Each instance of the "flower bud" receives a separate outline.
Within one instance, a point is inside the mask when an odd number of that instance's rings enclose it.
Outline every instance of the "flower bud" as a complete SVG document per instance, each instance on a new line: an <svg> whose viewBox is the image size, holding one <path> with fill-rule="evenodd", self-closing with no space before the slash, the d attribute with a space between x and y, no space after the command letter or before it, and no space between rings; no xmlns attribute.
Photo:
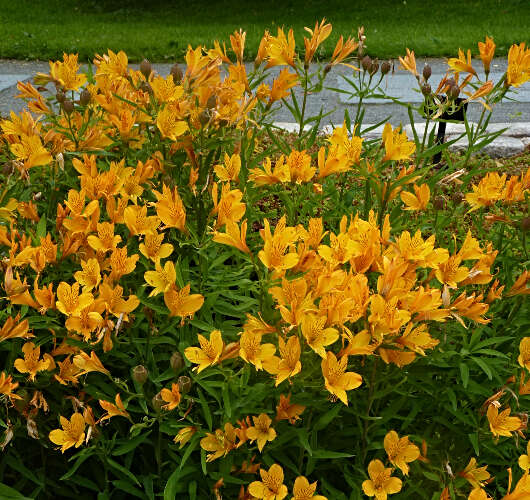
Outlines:
<svg viewBox="0 0 530 500"><path fill-rule="evenodd" d="M176 351L172 355L170 359L170 365L173 371L177 372L183 368L185 363L184 364L184 359L180 352Z"/></svg>
<svg viewBox="0 0 530 500"><path fill-rule="evenodd" d="M385 61L381 64L381 68L380 70L382 75L385 75L390 72L391 68L391 64L387 61Z"/></svg>
<svg viewBox="0 0 530 500"><path fill-rule="evenodd" d="M65 99L63 103L62 102L63 109L66 114L71 114L74 110L74 103L69 99Z"/></svg>
<svg viewBox="0 0 530 500"><path fill-rule="evenodd" d="M192 384L192 380L187 376L180 376L177 381L179 388L180 392L183 394L187 394L191 390Z"/></svg>
<svg viewBox="0 0 530 500"><path fill-rule="evenodd" d="M371 76L375 75L379 69L379 64L377 60L373 62L369 71Z"/></svg>
<svg viewBox="0 0 530 500"><path fill-rule="evenodd" d="M521 227L524 232L530 230L530 217L527 216L521 220Z"/></svg>
<svg viewBox="0 0 530 500"><path fill-rule="evenodd" d="M210 120L210 112L207 110L205 110L199 114L199 122L204 126L208 124Z"/></svg>
<svg viewBox="0 0 530 500"><path fill-rule="evenodd" d="M30 400L30 395L26 389L22 388L23 389L18 390L16 394L21 398L19 399L14 399L13 403L17 410L21 412L25 409L28 404Z"/></svg>
<svg viewBox="0 0 530 500"><path fill-rule="evenodd" d="M440 211L445 209L445 198L442 196L438 196L434 198L433 202L433 206L435 209Z"/></svg>
<svg viewBox="0 0 530 500"><path fill-rule="evenodd" d="M132 373L133 379L142 386L147 380L148 378L148 371L146 367L142 365L138 365L133 368Z"/></svg>
<svg viewBox="0 0 530 500"><path fill-rule="evenodd" d="M153 93L151 85L146 81L142 81L139 88L140 88L141 91L151 94Z"/></svg>
<svg viewBox="0 0 530 500"><path fill-rule="evenodd" d="M217 99L215 95L212 95L208 98L206 106L209 109L213 109L216 107L217 103Z"/></svg>
<svg viewBox="0 0 530 500"><path fill-rule="evenodd" d="M422 75L423 73L423 78L426 80L428 80L432 74L432 70L429 64L425 64L423 70Z"/></svg>
<svg viewBox="0 0 530 500"><path fill-rule="evenodd" d="M89 90L85 89L81 92L80 97L80 104L84 106L85 106L90 103L91 98L91 94Z"/></svg>
<svg viewBox="0 0 530 500"><path fill-rule="evenodd" d="M362 68L366 71L367 71L371 68L372 64L372 60L371 60L370 56L366 55L361 61Z"/></svg>
<svg viewBox="0 0 530 500"><path fill-rule="evenodd" d="M326 74L330 72L332 68L332 65L328 63L325 67L324 70L324 74Z"/></svg>
<svg viewBox="0 0 530 500"><path fill-rule="evenodd" d="M15 168L13 163L12 161L8 161L2 165L2 173L5 175L9 175L13 173Z"/></svg>
<svg viewBox="0 0 530 500"><path fill-rule="evenodd" d="M452 86L451 86L447 92L447 94L449 98L454 100L455 99L459 96L460 92L460 88L456 85Z"/></svg>
<svg viewBox="0 0 530 500"><path fill-rule="evenodd" d="M460 192L454 192L451 198L454 204L459 204L463 201L464 197L464 195Z"/></svg>
<svg viewBox="0 0 530 500"><path fill-rule="evenodd" d="M65 101L66 97L65 93L62 90L58 90L56 94L56 98L57 102L62 103Z"/></svg>
<svg viewBox="0 0 530 500"><path fill-rule="evenodd" d="M181 83L183 77L183 73L179 65L178 64L174 64L171 69L170 72L173 78L175 84L177 84L177 85Z"/></svg>
<svg viewBox="0 0 530 500"><path fill-rule="evenodd" d="M162 407L165 403L165 402L162 397L160 392L159 391L152 399L152 406L153 408L157 413L161 411Z"/></svg>
<svg viewBox="0 0 530 500"><path fill-rule="evenodd" d="M152 71L152 67L150 62L146 59L144 59L140 64L140 72L143 74L146 79L148 79Z"/></svg>
<svg viewBox="0 0 530 500"><path fill-rule="evenodd" d="M432 90L431 86L427 83L424 83L421 87L421 91L424 96L428 96L431 95L432 91Z"/></svg>

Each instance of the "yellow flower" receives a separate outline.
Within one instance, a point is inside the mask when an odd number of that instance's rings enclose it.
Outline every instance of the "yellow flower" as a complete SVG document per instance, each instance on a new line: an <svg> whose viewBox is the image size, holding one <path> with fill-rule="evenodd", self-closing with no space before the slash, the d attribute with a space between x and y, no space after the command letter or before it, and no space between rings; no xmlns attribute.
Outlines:
<svg viewBox="0 0 530 500"><path fill-rule="evenodd" d="M285 160L285 156L281 155L279 159L275 163L274 170L272 167L271 159L267 156L264 161L263 169L260 168L250 169L248 179L253 182L256 186L271 185L279 183L286 183L290 181L290 172Z"/></svg>
<svg viewBox="0 0 530 500"><path fill-rule="evenodd" d="M74 413L71 418L70 421L64 417L60 416L60 422L62 429L56 429L51 431L48 438L55 444L61 446L62 453L73 446L77 448L82 444L85 437L85 419L81 413Z"/></svg>
<svg viewBox="0 0 530 500"><path fill-rule="evenodd" d="M198 365L194 369L199 373L206 368L216 364L219 360L224 348L224 344L220 330L215 330L211 332L209 340L199 333L198 336L200 347L189 347L185 349L184 354L189 361Z"/></svg>
<svg viewBox="0 0 530 500"><path fill-rule="evenodd" d="M127 247L125 246L121 248L115 248L112 253L109 260L110 260L111 271L110 278L115 281L117 281L123 276L129 274L133 272L136 266L136 264L140 256L136 254L129 256L127 254Z"/></svg>
<svg viewBox="0 0 530 500"><path fill-rule="evenodd" d="M177 141L177 138L185 133L189 130L188 124L184 120L180 120L176 110L170 106L165 106L163 110L158 113L156 124L163 138L168 138L173 141Z"/></svg>
<svg viewBox="0 0 530 500"><path fill-rule="evenodd" d="M54 367L53 357L52 359L50 355L45 354L42 360L40 357L40 347L35 347L34 342L26 342L22 347L22 351L24 355L24 358L15 359L14 366L20 373L28 373L30 381L34 381L36 376L37 372L47 370Z"/></svg>
<svg viewBox="0 0 530 500"><path fill-rule="evenodd" d="M402 481L398 478L391 476L392 472L392 468L385 468L383 463L379 460L372 460L368 466L368 472L370 479L363 482L362 487L365 494L370 497L375 496L377 500L387 500L387 495L398 493L402 487Z"/></svg>
<svg viewBox="0 0 530 500"><path fill-rule="evenodd" d="M78 283L84 287L82 291L88 292L97 287L101 280L100 268L98 260L94 258L92 258L85 261L81 260L82 271L78 271L74 273L74 277Z"/></svg>
<svg viewBox="0 0 530 500"><path fill-rule="evenodd" d="M416 146L414 142L408 141L407 134L401 131L401 127L397 127L396 129L392 130L390 123L387 123L384 128L382 136L385 149L385 154L382 161L394 160L392 161L398 161L408 159L414 153Z"/></svg>
<svg viewBox="0 0 530 500"><path fill-rule="evenodd" d="M525 368L530 371L530 337L525 337L520 341L519 348L520 353L518 357L518 361L521 367Z"/></svg>
<svg viewBox="0 0 530 500"><path fill-rule="evenodd" d="M251 253L246 243L247 223L247 219L241 222L241 231L236 222L228 221L226 223L225 234L217 231L214 232L213 241L234 247L243 252L249 254Z"/></svg>
<svg viewBox="0 0 530 500"><path fill-rule="evenodd" d="M138 307L140 300L134 295L130 295L126 301L123 297L123 289L121 286L117 285L113 287L108 283L103 282L100 286L99 290L100 294L100 298L105 304L105 309L118 318L123 314L123 320L127 322L128 314Z"/></svg>
<svg viewBox="0 0 530 500"><path fill-rule="evenodd" d="M511 412L510 408L505 409L499 414L498 408L493 404L488 406L487 415L491 432L495 437L504 436L510 437L512 432L522 428L522 422L519 417L509 416Z"/></svg>
<svg viewBox="0 0 530 500"><path fill-rule="evenodd" d="M90 305L95 300L92 294L88 292L79 293L79 288L80 286L78 282L75 283L71 286L64 282L62 282L58 285L57 292L57 299L56 306L58 310L67 316L78 316L82 310Z"/></svg>
<svg viewBox="0 0 530 500"><path fill-rule="evenodd" d="M409 469L407 463L415 461L420 455L420 451L418 447L412 443L410 443L408 436L400 438L396 432L392 430L393 431L388 432L384 439L384 447L390 462L401 470L403 474L408 475Z"/></svg>
<svg viewBox="0 0 530 500"><path fill-rule="evenodd" d="M508 67L506 75L506 84L509 86L518 87L530 79L530 48L526 48L524 41L518 45L514 44L511 46L508 55Z"/></svg>
<svg viewBox="0 0 530 500"><path fill-rule="evenodd" d="M110 373L103 365L97 355L96 355L95 351L91 351L90 356L83 351L74 357L74 365L82 371L78 374L81 375L94 371L109 375Z"/></svg>
<svg viewBox="0 0 530 500"><path fill-rule="evenodd" d="M262 413L257 417L253 417L254 426L249 427L246 430L246 435L252 442L257 441L258 448L260 452L268 441L273 441L276 437L276 431L270 426L272 421L267 415Z"/></svg>
<svg viewBox="0 0 530 500"><path fill-rule="evenodd" d="M273 464L268 471L261 469L259 470L261 478L261 481L254 481L249 486L249 493L254 497L258 499L271 500L281 500L287 496L288 492L287 487L283 484L284 476L283 470L281 466L277 464Z"/></svg>
<svg viewBox="0 0 530 500"><path fill-rule="evenodd" d="M474 488L470 493L468 497L468 500L491 500L491 497L489 497L484 489L480 488ZM522 496L519 500L523 500ZM449 500L449 496L446 498ZM506 499L506 496L502 498ZM515 500L517 499L512 499Z"/></svg>
<svg viewBox="0 0 530 500"><path fill-rule="evenodd" d="M219 179L224 182L230 182L228 181L238 182L238 178L241 167L241 159L239 154L235 153L230 157L226 152L224 155L224 166L219 164L214 166L214 170Z"/></svg>
<svg viewBox="0 0 530 500"><path fill-rule="evenodd" d="M292 29L289 30L287 38L282 28L278 28L278 35L275 37L270 35L266 49L266 53L268 62L266 68L268 68L279 65L289 65L295 68L294 60L295 54L295 41L293 31Z"/></svg>
<svg viewBox="0 0 530 500"><path fill-rule="evenodd" d="M494 56L496 46L492 38L486 36L485 42L478 42L478 46L480 55L484 68L485 73L488 74L490 69L490 64Z"/></svg>
<svg viewBox="0 0 530 500"><path fill-rule="evenodd" d="M162 269L162 267L159 262L155 263L155 271L148 271L144 273L144 278L147 283L154 288L149 295L149 297L159 295L157 294L167 292L176 281L176 271L174 265L171 261L167 261Z"/></svg>
<svg viewBox="0 0 530 500"><path fill-rule="evenodd" d="M172 192L170 188L163 184L161 193L154 191L157 201L155 205L158 217L168 227L175 227L181 231L185 231L186 213L184 205L179 195L177 187L175 187Z"/></svg>
<svg viewBox="0 0 530 500"><path fill-rule="evenodd" d="M180 100L184 93L184 88L180 85L176 85L172 75L168 75L165 79L161 76L154 77L149 83L157 100L162 103L167 102L175 102Z"/></svg>
<svg viewBox="0 0 530 500"><path fill-rule="evenodd" d="M305 150L301 151L293 150L286 159L286 163L289 169L291 182L298 184L310 181L315 173L316 169L315 167L311 167L311 156L307 154Z"/></svg>
<svg viewBox="0 0 530 500"><path fill-rule="evenodd" d="M181 289L177 289L176 285L171 286L164 294L164 301L170 312L170 316L179 316L183 318L189 317L193 317L194 313L200 309L204 302L204 297L200 294L190 294L190 283Z"/></svg>
<svg viewBox="0 0 530 500"><path fill-rule="evenodd" d="M526 474L530 469L530 440L527 444L527 454L524 454L519 457L518 462L519 465L523 470Z"/></svg>
<svg viewBox="0 0 530 500"><path fill-rule="evenodd" d="M327 497L320 495L315 495L317 484L317 482L309 483L306 477L300 476L295 479L293 490L293 500L327 500Z"/></svg>
<svg viewBox="0 0 530 500"><path fill-rule="evenodd" d="M456 73L462 72L466 72L472 74L476 76L476 72L472 66L471 61L471 52L468 48L467 55L467 60L466 55L463 50L459 49L458 54L458 58L449 58L448 63L449 67Z"/></svg>
<svg viewBox="0 0 530 500"><path fill-rule="evenodd" d="M523 271L519 277L517 278L515 282L507 293L506 296L522 295L526 295L530 294L530 287L526 286L530 283L530 271Z"/></svg>
<svg viewBox="0 0 530 500"><path fill-rule="evenodd" d="M290 336L286 343L282 337L279 337L279 344L280 358L274 356L264 359L263 366L267 372L276 375L276 386L288 378L293 377L301 371L301 364L300 360L301 348L299 340L297 336Z"/></svg>
<svg viewBox="0 0 530 500"><path fill-rule="evenodd" d="M272 87L270 91L268 105L269 107L275 102L284 98L288 96L289 94L288 90L294 87L299 84L299 80L297 75L293 73L289 72L288 68L284 68L272 82Z"/></svg>
<svg viewBox="0 0 530 500"><path fill-rule="evenodd" d="M311 40L304 37L305 53L305 64L308 65L311 61L318 47L328 38L332 31L332 24L325 24L326 20L324 17L320 23L316 22L314 30L309 29L311 28L303 27L311 36Z"/></svg>
<svg viewBox="0 0 530 500"><path fill-rule="evenodd" d="M59 373L54 375L54 377L61 385L67 385L70 381L73 385L77 385L78 381L78 377L80 373L80 371L73 363L69 355L64 361L57 363L59 367Z"/></svg>
<svg viewBox="0 0 530 500"><path fill-rule="evenodd" d="M29 323L27 318L20 322L20 313L14 318L9 316L0 330L0 342L4 340L15 338L29 338L35 336L29 331Z"/></svg>
<svg viewBox="0 0 530 500"><path fill-rule="evenodd" d="M404 209L414 211L421 211L426 209L430 198L430 190L428 184L422 184L418 187L415 183L413 186L415 194L409 192L403 191L401 193L401 199L406 206Z"/></svg>
<svg viewBox="0 0 530 500"><path fill-rule="evenodd" d="M489 472L486 470L488 465L481 467L476 467L477 463L476 459L472 457L467 465L464 470L458 473L459 476L463 477L471 484L473 488L481 488L487 483L490 476Z"/></svg>
<svg viewBox="0 0 530 500"><path fill-rule="evenodd" d="M193 426L188 426L179 430L177 434L173 440L174 442L179 444L179 449L189 442L190 440L197 431L197 428Z"/></svg>
<svg viewBox="0 0 530 500"><path fill-rule="evenodd" d="M225 456L237 446L235 444L237 437L235 430L232 424L226 423L224 427L224 431L218 428L214 433L207 433L205 437L200 442L201 448L212 453L208 454L206 461L210 462L222 456Z"/></svg>
<svg viewBox="0 0 530 500"><path fill-rule="evenodd" d="M274 356L276 349L273 344L261 344L262 334L258 332L243 331L241 335L240 342L239 356L245 361L254 365L258 371L263 368L262 363L266 360Z"/></svg>
<svg viewBox="0 0 530 500"><path fill-rule="evenodd" d="M154 232L145 234L144 242L139 244L139 249L142 255L156 263L157 263L162 259L169 257L173 251L174 248L172 244L168 243L162 243L165 234Z"/></svg>
<svg viewBox="0 0 530 500"><path fill-rule="evenodd" d="M156 232L157 229L160 223L159 217L155 216L147 216L147 205L141 206L128 206L124 211L124 221L131 235L144 235L151 232Z"/></svg>
<svg viewBox="0 0 530 500"><path fill-rule="evenodd" d="M90 235L87 237L87 241L91 248L99 252L105 253L116 248L121 241L121 235L114 235L114 223L103 222L105 223L97 223L97 230L98 236Z"/></svg>
<svg viewBox="0 0 530 500"><path fill-rule="evenodd" d="M414 51L410 51L407 47L405 52L407 53L405 57L399 57L399 61L402 68L408 71L414 75L414 76L419 77L416 64L415 55Z"/></svg>
<svg viewBox="0 0 530 500"><path fill-rule="evenodd" d="M436 277L440 283L448 285L451 288L457 288L459 283L464 280L469 276L469 268L460 265L462 261L462 257L458 255L451 255L447 261L440 263L435 272Z"/></svg>
<svg viewBox="0 0 530 500"><path fill-rule="evenodd" d="M217 215L216 229L225 225L228 221L237 222L244 216L246 208L246 204L241 202L244 194L238 189L230 190L230 185L227 183L222 186L220 198L218 202L218 189L217 184L214 184L212 191L212 195L214 206L212 213Z"/></svg>
<svg viewBox="0 0 530 500"><path fill-rule="evenodd" d="M326 358L322 360L321 365L322 372L325 380L325 386L328 391L342 401L346 406L348 403L346 391L352 390L360 386L362 382L362 376L354 372L346 372L348 360L348 356L343 356L338 360L332 352L328 351L326 354Z"/></svg>
<svg viewBox="0 0 530 500"><path fill-rule="evenodd" d="M42 144L41 138L37 135L21 135L18 142L10 145L11 152L16 156L17 160L24 162L24 169L28 170L32 167L37 166L42 166L51 163L53 159L51 155Z"/></svg>
<svg viewBox="0 0 530 500"><path fill-rule="evenodd" d="M18 382L12 382L12 375L7 376L3 370L0 374L0 394L5 396L11 400L16 399L22 399L13 392L18 386Z"/></svg>
<svg viewBox="0 0 530 500"><path fill-rule="evenodd" d="M305 314L302 320L301 329L307 343L311 348L314 351L324 359L326 355L325 347L335 342L339 338L339 334L337 330L333 328L324 328L327 320L326 316L320 316L316 314Z"/></svg>
<svg viewBox="0 0 530 500"><path fill-rule="evenodd" d="M37 82L41 85L51 81L57 83L66 91L72 90L75 91L79 89L86 81L86 75L82 73L78 74L80 66L78 63L78 54L69 54L63 53L63 61L49 62L50 68L50 74L37 73L35 80Z"/></svg>
<svg viewBox="0 0 530 500"><path fill-rule="evenodd" d="M162 407L169 411L170 411L177 407L180 403L181 399L181 395L179 385L173 382L171 390L163 388L160 393L162 398L167 404Z"/></svg>
<svg viewBox="0 0 530 500"><path fill-rule="evenodd" d="M264 248L258 254L259 260L269 269L273 269L277 271L289 269L295 266L298 262L299 258L297 252L289 252L285 255L285 251L295 242L298 237L296 228L292 227L286 227L286 218L284 215L278 222L272 235L270 229L270 225L267 219L264 220L264 229L260 230L260 234L264 242Z"/></svg>
<svg viewBox="0 0 530 500"><path fill-rule="evenodd" d="M98 420L100 422L109 419L116 416L121 416L130 419L130 416L122 402L119 392L115 397L115 404L104 400L99 400L99 403L102 408L108 412Z"/></svg>

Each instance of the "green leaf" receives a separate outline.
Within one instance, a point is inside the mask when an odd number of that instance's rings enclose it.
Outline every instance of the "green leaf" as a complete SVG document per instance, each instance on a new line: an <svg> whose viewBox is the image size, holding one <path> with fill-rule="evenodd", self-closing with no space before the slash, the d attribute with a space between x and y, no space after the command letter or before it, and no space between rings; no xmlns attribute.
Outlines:
<svg viewBox="0 0 530 500"><path fill-rule="evenodd" d="M319 459L330 459L347 458L352 457L355 455L349 453L339 452L328 450L315 450L311 453L313 457Z"/></svg>
<svg viewBox="0 0 530 500"><path fill-rule="evenodd" d="M7 500L32 500L31 498L24 496L12 488L2 483L0 483L0 498Z"/></svg>
<svg viewBox="0 0 530 500"><path fill-rule="evenodd" d="M462 362L459 365L461 377L464 389L465 388L467 388L469 381L469 368L466 363Z"/></svg>
<svg viewBox="0 0 530 500"><path fill-rule="evenodd" d="M127 453L136 447L141 443L145 441L150 435L151 431L146 432L148 433L142 434L138 436L127 440L127 442L113 450L112 455L115 456L119 456Z"/></svg>
<svg viewBox="0 0 530 500"><path fill-rule="evenodd" d="M317 421L313 426L313 430L319 430L323 429L332 422L339 413L343 407L342 405L336 404L330 410L320 417Z"/></svg>
<svg viewBox="0 0 530 500"><path fill-rule="evenodd" d="M46 216L42 215L37 225L36 232L36 236L37 240L40 240L40 238L44 238L46 235Z"/></svg>
<svg viewBox="0 0 530 500"><path fill-rule="evenodd" d="M83 449L83 453L79 455L76 461L70 470L61 477L60 476L60 481L63 481L71 477L77 470L80 466L85 461L93 454L92 450L87 451Z"/></svg>
<svg viewBox="0 0 530 500"><path fill-rule="evenodd" d="M468 436L471 443L472 444L476 455L479 456L480 454L479 449L479 445L478 434L476 433L469 433Z"/></svg>
<svg viewBox="0 0 530 500"><path fill-rule="evenodd" d="M109 458L107 458L107 463L116 470L118 471L133 481L140 487L140 483L134 475L127 469L115 461Z"/></svg>
<svg viewBox="0 0 530 500"><path fill-rule="evenodd" d="M199 401L201 405L203 412L203 414L209 429L211 432L213 424L211 412L208 403L205 398L204 394L199 387L197 387L197 391L199 395Z"/></svg>
<svg viewBox="0 0 530 500"><path fill-rule="evenodd" d="M481 368L488 377L491 381L493 377L493 375L491 369L485 361L479 358L472 357L471 359Z"/></svg>

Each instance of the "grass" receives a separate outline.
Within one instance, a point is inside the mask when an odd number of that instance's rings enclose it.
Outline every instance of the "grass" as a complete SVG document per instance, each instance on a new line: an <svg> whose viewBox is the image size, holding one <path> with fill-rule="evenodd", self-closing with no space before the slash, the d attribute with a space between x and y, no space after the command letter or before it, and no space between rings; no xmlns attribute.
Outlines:
<svg viewBox="0 0 530 500"><path fill-rule="evenodd" d="M368 54L382 58L395 57L404 53L406 47L413 48L421 56L453 56L459 47L476 49L476 42L488 35L495 37L498 55L505 55L511 43L529 40L530 12L527 0L447 0L434 2L426 0L341 0L273 0L266 2L243 0L165 0L28 0L0 0L1 24L0 57L23 59L58 59L64 51L78 53L83 62L108 48L125 50L134 62L146 57L153 61L180 61L188 44L211 46L214 39L227 40L230 33L241 27L247 32L247 57L252 60L264 30L269 28L275 35L278 24L294 28L298 47L302 46L303 26L312 27L316 20L325 16L334 26L333 32L320 56L328 56L339 34L355 35L358 26L364 25L367 33Z"/></svg>

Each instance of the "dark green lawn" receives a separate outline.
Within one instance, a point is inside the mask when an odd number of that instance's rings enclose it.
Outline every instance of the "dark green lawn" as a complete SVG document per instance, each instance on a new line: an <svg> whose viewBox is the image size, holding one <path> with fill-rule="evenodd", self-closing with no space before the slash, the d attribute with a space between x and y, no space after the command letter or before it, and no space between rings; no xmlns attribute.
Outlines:
<svg viewBox="0 0 530 500"><path fill-rule="evenodd" d="M125 50L133 61L146 57L154 61L170 61L181 59L187 45L210 44L216 39L227 40L232 31L241 27L247 32L247 58L253 58L260 38L266 28L276 33L276 26L294 27L298 47L302 46L303 26L311 26L324 16L333 24L333 32L321 55L329 54L340 34L355 34L359 25L365 25L369 54L383 58L403 54L405 47L413 48L419 56L446 56L455 54L459 47L476 49L476 42L487 34L494 37L498 47L498 55L506 54L511 43L530 40L530 0L442 0L435 2L424 0L289 0L264 2L240 0L166 0L0 0L0 19L1 23L0 58L39 59L57 58L64 52L78 52L83 61L108 48Z"/></svg>

